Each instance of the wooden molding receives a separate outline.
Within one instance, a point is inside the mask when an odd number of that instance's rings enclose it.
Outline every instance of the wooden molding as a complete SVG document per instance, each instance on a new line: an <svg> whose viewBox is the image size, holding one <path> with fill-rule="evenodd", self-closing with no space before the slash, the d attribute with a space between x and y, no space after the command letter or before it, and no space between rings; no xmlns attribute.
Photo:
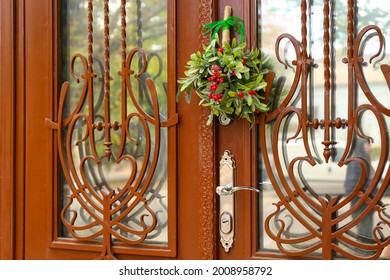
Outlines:
<svg viewBox="0 0 390 280"><path fill-rule="evenodd" d="M216 198L215 192L216 182L216 177L215 172L216 168L215 153L215 125L211 124L210 126L206 125L207 120L209 116L209 108L205 108L201 107L199 134L199 149L200 191L200 248L202 259L210 260L216 258L216 210L215 206ZM203 25L212 21L213 7L213 0L199 0L199 37L200 47L209 43L209 36L202 33L202 27Z"/></svg>

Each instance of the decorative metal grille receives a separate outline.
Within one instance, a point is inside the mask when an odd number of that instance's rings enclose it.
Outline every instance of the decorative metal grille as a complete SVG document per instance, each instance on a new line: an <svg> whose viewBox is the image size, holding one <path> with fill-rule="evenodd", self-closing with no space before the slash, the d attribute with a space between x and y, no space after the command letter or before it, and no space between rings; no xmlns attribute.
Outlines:
<svg viewBox="0 0 390 280"><path fill-rule="evenodd" d="M357 1L348 0L347 9L347 21L346 56L342 61L346 66L347 84L347 104L333 104L331 93L336 90L333 68L334 58L330 38L335 32L332 25L335 1L323 0L323 119L318 119L313 112L308 110L311 106L309 98L310 82L317 65L308 50L312 43L308 38L308 17L312 15L308 10L313 1L302 0L300 4L301 16L301 41L290 34L284 33L277 38L275 49L277 58L280 63L294 71L294 77L287 93L274 110L267 115L261 116L259 137L265 168L279 200L273 204L276 208L264 220L264 231L276 244L278 250L284 254L294 257L319 254L324 259L343 257L354 259L374 259L379 258L384 248L390 244L390 218L388 207L382 200L390 182L389 161L389 138L387 124L390 111L387 105L376 97L377 92L368 84L364 68L371 64L377 64L384 59L384 37L380 28L375 25L369 25L356 32L357 12ZM359 171L358 180L349 194L320 194L314 184L305 179L306 171L315 172L314 167L324 160L326 165L342 142L337 145L339 131L346 129L346 141L338 161L338 169L356 165ZM367 114L380 134L378 146L379 156L374 169L366 158L355 153L359 142L372 144L371 133L361 126L361 121ZM369 236L364 236L354 230L369 216L375 216L376 222L369 230ZM366 45L374 39L377 43L375 53L367 60L364 55ZM324 137L321 141L323 148L322 157L315 148L315 136L320 129ZM390 67L383 63L380 67L383 80L390 86ZM334 106L347 106L347 116L334 116ZM288 153L289 145L293 142L300 143L301 154ZM291 47L294 51L294 57L291 61L280 49L285 50ZM361 91L367 101L362 104L357 103L357 91ZM268 95L272 87L273 76L269 75ZM286 42L286 47L281 45Z"/></svg>
<svg viewBox="0 0 390 280"><path fill-rule="evenodd" d="M145 3L139 0L130 5L137 5L137 35L137 47L127 52L127 36L126 27L128 19L127 10L127 0L113 1L119 6L120 18L121 69L117 76L111 77L110 72L111 61L110 56L110 5L110 0L98 1L88 0L87 5L88 16L87 57L79 53L73 55L70 62L70 74L77 82L82 84L80 92L69 94L70 82L64 82L61 89L57 121L46 120L48 127L56 130L59 159L63 174L69 187L69 194L60 214L62 223L69 235L81 242L93 241L101 244L101 259L115 259L113 247L116 242L122 245L136 245L155 238L167 227L167 205L159 191L166 182L167 172L167 128L178 124L178 117L176 113L167 118L163 116L167 113L159 105L159 97L162 93L156 90L166 90L166 83L161 87L156 87L154 79L161 74L161 64L156 74L150 74L149 63L154 58L160 65L163 61L156 52L146 54L143 48L141 9ZM104 26L103 43L104 58L102 62L94 56L94 32L93 28L94 16L93 12L96 5L103 3L103 22ZM119 77L121 81L120 96L119 119L112 120L113 114L110 81ZM67 108L68 98L76 99L76 105L71 109ZM103 74L101 81L93 65L98 65ZM82 65L81 75L77 75L75 68L77 63ZM119 181L111 178L114 173L123 178ZM102 85L101 90L95 91L99 81ZM161 7L156 6L152 8L166 8L165 2ZM103 114L99 113L102 106L104 110ZM115 136L119 145L114 144ZM158 166L166 168L161 171Z"/></svg>

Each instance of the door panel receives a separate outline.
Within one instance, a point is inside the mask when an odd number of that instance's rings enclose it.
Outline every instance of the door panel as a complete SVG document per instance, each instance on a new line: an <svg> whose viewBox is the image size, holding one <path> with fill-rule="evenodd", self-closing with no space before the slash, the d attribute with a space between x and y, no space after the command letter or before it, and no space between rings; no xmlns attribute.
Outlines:
<svg viewBox="0 0 390 280"><path fill-rule="evenodd" d="M219 124L217 119L215 119L217 133L217 149L216 158L218 171L219 165L219 161L227 149L234 157L236 167L235 174L235 185L239 186L254 187L255 178L251 168L253 162L256 158L255 152L252 146L254 144L252 131L248 122L244 120L235 120L226 126ZM251 250L251 242L254 242L251 230L251 226L253 215L252 210L252 198L257 196L249 191L238 191L234 194L235 212L235 240L231 249L227 253L218 238L218 258L223 259L245 259L249 258ZM218 1L218 19L222 19L224 14L224 8L226 4L232 7L232 15L241 17L245 23L245 36L248 47L252 47L255 42L253 34L253 26L254 14L250 12L255 7L253 1ZM217 223L219 226L219 215L222 213L218 213Z"/></svg>
<svg viewBox="0 0 390 280"><path fill-rule="evenodd" d="M258 197L253 193L236 191L235 196L236 241L229 253L219 247L220 258L266 258L375 259L385 255L390 240L389 216L386 207L388 196L388 118L387 101L383 94L388 92L385 54L382 45L386 39L386 26L369 7L373 4L359 1L289 1L282 7L274 1L257 1L257 6L249 10L244 9L242 18L251 19L244 14L257 10L256 18L245 22L257 36L258 44L269 56L275 68L276 77L269 84L275 100L270 113L259 116L257 129L249 130L244 122L237 120L225 127L218 125L218 152L221 156L224 150L229 150L236 159L236 186L257 187L261 191ZM369 20L362 15L371 14ZM258 22L258 27L254 28L253 22ZM233 5L233 11L241 10ZM319 25L317 18L323 18ZM351 184L352 177L357 179Z"/></svg>
<svg viewBox="0 0 390 280"><path fill-rule="evenodd" d="M143 29L136 30L129 24L127 31L128 42L126 54L122 52L124 31L115 31L119 36L110 37L98 33L113 30L125 22L118 17L121 1L111 1L110 10L105 5L109 1L64 1L56 3L43 0L21 6L26 15L26 73L24 78L26 83L26 156L26 172L18 171L18 177L25 177L25 233L23 258L29 259L164 258L200 258L199 247L193 241L200 231L197 223L188 224L188 220L194 220L192 209L198 208L199 199L183 204L178 202L176 187L177 179L187 181L176 175L177 160L189 162L185 157L195 158L194 151L184 147L180 156L176 152L178 148L177 139L184 143L195 139L176 130L176 83L168 81L176 81L176 64L186 60L179 50L182 46L176 43L177 37L192 34L187 30L176 30L176 13L179 19L198 24L196 14L186 15L187 8L199 8L192 1L177 6L175 1L170 1L160 9L161 1L148 8L145 1L133 1L127 7L133 17L145 16ZM100 180L104 174L108 178L114 173L105 167L99 165L106 157L113 161L127 160L134 168L127 172L130 178L120 183L126 187L112 190L114 179ZM153 38L159 31L148 33L148 28L166 28L165 58L161 59L153 50L158 48L157 43ZM91 14L74 18L72 14L61 14L65 5L76 5L77 12L88 11L91 4L95 5ZM95 61L94 70L102 66L103 73L95 79L87 65L91 60ZM124 76L146 70L147 64L149 72L139 76L139 80L122 79L119 72ZM61 36L61 30L69 33L84 26L84 32L65 38ZM65 16L67 20L80 19L79 26L68 26L61 21ZM154 93L163 91L159 102L164 104L158 112ZM195 188L190 186L180 193L182 198L189 197ZM146 47L147 40L155 42L144 56L143 51L134 47ZM67 40L85 41L78 46L63 44ZM156 168L167 169L166 173L155 172L158 176L147 175ZM115 93L126 92L121 96L111 96L111 107L107 97L117 89ZM195 34L195 44L189 40L179 40L194 47L199 43ZM163 61L168 61L160 73L157 66ZM117 140L131 142L129 146L117 144ZM199 177L199 172L193 172L186 178ZM126 94L127 105L118 105ZM163 24L155 22L164 17L169 21ZM153 15L151 7L159 11L163 15ZM110 70L107 64L110 56L112 65L117 62ZM98 105L93 105L93 99L101 105L102 110L98 111ZM179 206L182 210L179 220L176 215ZM68 84L63 80L70 80L69 95L66 90ZM88 19L96 25L88 29ZM74 78L78 78L82 86L78 88ZM158 149L158 141L152 139L161 139L162 148ZM190 120L199 120L199 116L191 115ZM104 60L99 64L99 49ZM65 71L71 74L61 81ZM158 75L163 75L166 81L158 80ZM182 238L177 242L179 227ZM176 250L178 242L182 248L180 252ZM129 21L140 25L142 20ZM138 158L133 154L137 152L143 153ZM64 96L74 98L70 103ZM123 150L136 152L127 155ZM110 53L105 53L110 42ZM112 20L111 25L107 22L107 16ZM97 110L96 114L91 113L91 108ZM141 96L141 89L148 95ZM111 80L111 89L106 80ZM90 168L95 163L97 168ZM83 68L84 61L88 67ZM144 160L149 153L150 158Z"/></svg>

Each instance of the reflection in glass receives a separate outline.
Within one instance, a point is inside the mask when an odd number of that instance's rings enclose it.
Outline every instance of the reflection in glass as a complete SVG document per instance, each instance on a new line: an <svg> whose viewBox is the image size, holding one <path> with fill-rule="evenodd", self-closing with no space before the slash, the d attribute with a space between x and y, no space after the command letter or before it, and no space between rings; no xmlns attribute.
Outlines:
<svg viewBox="0 0 390 280"><path fill-rule="evenodd" d="M273 204L280 200L272 185L266 183L271 175L279 185L296 185L315 201L319 197L337 198L338 203L343 203L349 195L358 196L359 190L351 176L361 178L361 166L368 172L361 189L364 193L372 179L373 174L379 174L374 187L370 195L374 196L385 178L388 168L388 128L390 116L383 114L378 118L373 111L361 109L356 117L359 129L363 136L354 132L350 140L351 146L347 146L348 139L347 126L331 129L331 139L337 143L332 148L329 162L324 162L323 147L324 131L308 126L309 150L315 161L313 167L307 159L308 152L305 148L302 134L294 135L299 129L300 120L297 114L293 113L282 119L278 132L274 131L275 121L268 123L265 138L269 151L259 151L259 186L261 190L259 216L260 223L259 244L259 251L281 251L265 231L264 224L267 218L276 210ZM284 86L275 108L283 102L283 93L288 92L294 78L296 67L294 61L296 57L293 45L287 40L280 44L279 55L288 68L278 62L275 53L275 42L280 34L287 33L301 41L301 1L282 1L258 0L258 46L274 60L276 72L280 79L285 79ZM348 120L348 69L343 60L347 55L347 1L330 1L330 66L331 70L330 107L331 119ZM323 1L308 1L307 16L308 55L312 60L308 72L308 97L307 104L308 120L324 119L324 106ZM305 206L304 212L292 202L289 209L281 209L271 222L273 232L278 233L282 226L278 219L284 220L283 238L294 240L310 236L311 231L322 231L310 216L323 215L299 196L295 199ZM382 6L376 1L358 0L356 11L358 16L356 33L369 24L376 24L381 29L386 41L390 41L390 19L381 14L390 14L390 8ZM390 108L389 88L380 69L380 64L390 64L389 55L385 53L371 63L364 63L361 67L365 80L376 99L386 108ZM368 211L366 218L361 219L345 235L364 244L375 244L373 230L381 221L376 212ZM379 38L377 32L368 32L363 38L359 51L366 62L379 51ZM360 207L355 206L356 212L333 226L333 231L342 230L359 218L357 216L367 208L367 203L361 203ZM296 244L285 245L289 251L298 252L316 246L322 242L318 236ZM364 257L372 255L372 251L335 240L342 250ZM355 81L354 86L355 101L354 109L363 104L371 104L359 84ZM301 108L301 81L289 105ZM340 217L355 205L357 198L344 205L333 219ZM267 174L261 154L267 152L271 163L270 170L271 174ZM378 204L383 205L390 203L390 192L388 186L386 190ZM369 146L369 155L359 152L363 141ZM389 225L383 225L383 241L390 235ZM356 168L356 159L361 159L365 164ZM272 143L277 138L277 150L271 150ZM275 169L276 160L280 161L281 170ZM310 254L321 254L321 246ZM344 154L349 160L343 165L341 161ZM290 210L295 211L302 220L290 214ZM378 129L383 121L385 131ZM289 176L289 168L293 168L293 176ZM284 197L290 195L282 189Z"/></svg>
<svg viewBox="0 0 390 280"><path fill-rule="evenodd" d="M109 161L105 156L105 129L94 129L93 135L88 135L85 117L77 119L71 141L73 145L71 157L77 173L73 180L80 178L81 182L92 187L95 191L86 191L87 202L83 203L75 199L71 201L68 197L72 193L65 179L61 178L60 189L60 204L67 222L78 226L77 235L80 239L91 236L100 231L102 226L94 222L93 216L102 218L101 212L103 195L112 192L119 193L123 191L121 198L111 205L114 242L132 240L136 242L140 237L140 232L149 230L144 243L153 244L167 244L168 193L167 188L167 128L159 128L160 143L159 150L155 151L157 145L154 141L157 133L153 125L144 123L137 117L138 111L128 96L127 105L127 115L135 114L128 123L128 136L121 161L115 162L120 155L122 137L125 132L123 127L111 128L112 156ZM148 61L146 72L137 79L131 74L131 83L135 98L147 115L156 118L150 91L146 84L146 79L151 79L156 89L159 106L159 115L163 122L167 116L167 2L159 0L143 0L141 1L127 1L126 12L127 54L134 48L138 47L144 50ZM70 73L69 65L72 56L77 53L87 56L88 16L88 1L68 0L61 1L60 16L60 49L61 55L60 70L61 80L70 82L64 115L65 119L74 111L80 101L83 83L76 83ZM120 0L112 0L109 7L110 25L110 115L111 123L122 122L121 77L118 73L122 70L121 53L121 23ZM95 0L93 4L93 71L97 76L93 79L94 93L94 114L95 124L106 122L103 97L104 79L104 57L103 34L104 25L103 0ZM141 53L137 53L130 68L137 73L144 67ZM154 169L151 157L155 152L159 154L156 169L150 181L141 175L144 166L146 175ZM85 135L94 138L99 164L92 157L94 150L89 141L82 140ZM69 228L60 223L60 237L72 237ZM77 60L74 66L74 72L79 78L83 72L82 64ZM86 99L79 113L88 114L90 108ZM134 189L128 183L135 182L141 187ZM144 184L148 184L146 191L140 189ZM121 214L132 208L123 218ZM126 196L133 197L124 203ZM95 239L100 239L102 235L97 235Z"/></svg>

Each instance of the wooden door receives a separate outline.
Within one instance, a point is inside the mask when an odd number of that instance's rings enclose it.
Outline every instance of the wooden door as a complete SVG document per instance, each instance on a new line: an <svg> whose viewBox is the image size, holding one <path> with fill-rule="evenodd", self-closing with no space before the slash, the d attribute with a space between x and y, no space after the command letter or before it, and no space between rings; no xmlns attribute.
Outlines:
<svg viewBox="0 0 390 280"><path fill-rule="evenodd" d="M8 128L3 130L8 140L2 143L1 157L11 164L2 170L2 175L1 242L2 258L9 259L132 259L164 258L201 259L199 211L199 191L198 150L191 148L198 145L198 138L191 133L199 124L199 111L195 105L179 109L181 128L179 132L176 96L177 64L182 67L189 54L199 47L198 30L188 27L198 25L199 5L193 1L39 1L2 1L2 26L7 32L2 33L2 57L7 52L10 59L1 59L1 72L7 72L10 80L2 84L2 123Z"/></svg>
<svg viewBox="0 0 390 280"><path fill-rule="evenodd" d="M246 189L235 193L235 242L228 252L220 245L218 251L219 258L230 259L266 258L365 259L388 258L389 245L388 182L390 174L388 168L388 96L388 68L384 43L388 37L389 31L378 16L385 8L372 9L375 5L374 1L286 1L285 5L277 1L245 1L231 4L235 12L245 19L248 43L261 47L274 66L275 78L269 81L274 102L270 111L258 117L258 126L250 130L247 121L235 120L227 126L217 125L218 144L217 155L221 157L226 149L234 156L236 169L235 185L258 189L260 194Z"/></svg>

